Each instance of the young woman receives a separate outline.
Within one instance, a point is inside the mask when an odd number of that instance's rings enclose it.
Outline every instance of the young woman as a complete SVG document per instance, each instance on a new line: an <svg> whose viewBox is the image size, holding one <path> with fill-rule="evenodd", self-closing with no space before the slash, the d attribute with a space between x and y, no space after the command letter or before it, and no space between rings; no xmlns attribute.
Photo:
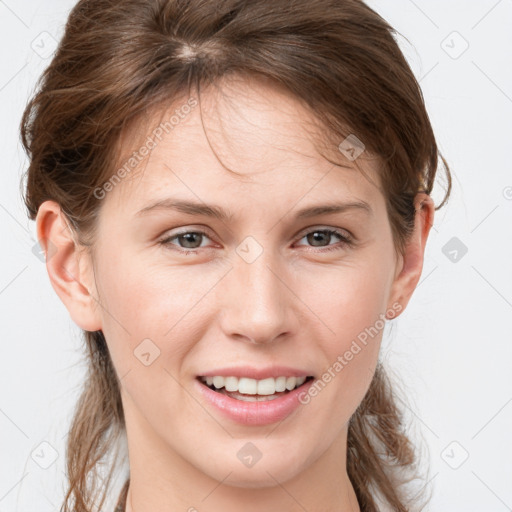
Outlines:
<svg viewBox="0 0 512 512"><path fill-rule="evenodd" d="M81 0L70 14L62 41L22 119L22 139L29 156L25 202L47 256L49 279L76 324L83 329L90 371L70 429L67 448L68 490L62 510L78 512L105 510L117 441L126 438L130 473L115 511L336 511L417 510L404 482L415 476L415 455L378 355L385 323L403 313L420 278L426 242L435 210L448 200L451 182L447 164L440 156L418 83L394 39L394 29L360 0ZM431 198L439 157L445 165L449 183L443 202L436 208ZM107 478L98 475L105 465Z"/></svg>

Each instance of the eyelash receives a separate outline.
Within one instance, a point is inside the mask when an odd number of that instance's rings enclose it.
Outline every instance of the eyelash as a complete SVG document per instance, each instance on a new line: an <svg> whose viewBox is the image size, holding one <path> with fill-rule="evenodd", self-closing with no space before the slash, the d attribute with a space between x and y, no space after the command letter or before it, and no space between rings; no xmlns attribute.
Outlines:
<svg viewBox="0 0 512 512"><path fill-rule="evenodd" d="M341 239L341 245L327 246L314 251L314 246L310 246L313 250L312 252L319 252L321 253L344 249L346 247L352 247L354 243L350 237L335 229L314 229L303 234L299 239L300 241L309 234L319 232L337 236ZM165 238L159 241L159 244L167 247L175 245L170 243L170 241L187 234L198 234L210 238L206 232L199 230L192 230L188 231L184 231ZM190 254L197 253L200 248L191 249L179 248L175 249L171 248L186 255Z"/></svg>

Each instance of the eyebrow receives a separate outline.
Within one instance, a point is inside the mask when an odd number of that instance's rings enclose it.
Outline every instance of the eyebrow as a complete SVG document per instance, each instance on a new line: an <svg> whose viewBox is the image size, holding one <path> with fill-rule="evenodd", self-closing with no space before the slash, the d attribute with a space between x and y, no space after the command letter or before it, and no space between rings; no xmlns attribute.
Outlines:
<svg viewBox="0 0 512 512"><path fill-rule="evenodd" d="M143 216L152 211L159 210L175 210L187 214L197 216L203 216L216 218L222 221L230 221L233 217L233 213L229 212L218 206L202 203L168 198L160 200L145 207L136 213L137 217ZM371 207L367 202L360 200L342 203L332 203L308 207L298 211L294 216L298 219L309 218L329 214L342 213L348 211L358 210L370 215L374 213Z"/></svg>

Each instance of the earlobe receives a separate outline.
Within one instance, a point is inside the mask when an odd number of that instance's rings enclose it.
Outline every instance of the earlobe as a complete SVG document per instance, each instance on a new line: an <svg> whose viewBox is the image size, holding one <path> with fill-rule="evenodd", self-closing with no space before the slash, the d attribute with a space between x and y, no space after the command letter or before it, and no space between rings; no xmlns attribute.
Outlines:
<svg viewBox="0 0 512 512"><path fill-rule="evenodd" d="M435 208L432 198L427 193L418 193L415 198L414 204L416 212L414 229L406 245L404 253L399 259L397 267L397 272L391 289L389 307L397 303L401 306L400 311L403 311L407 305L420 279L423 267L424 253L429 233L433 223Z"/></svg>
<svg viewBox="0 0 512 512"><path fill-rule="evenodd" d="M37 238L46 255L46 268L53 288L68 310L73 321L81 328L88 331L96 331L102 329L94 287L93 271L90 258L76 241L74 234L58 203L51 201L45 201L39 208L36 221Z"/></svg>

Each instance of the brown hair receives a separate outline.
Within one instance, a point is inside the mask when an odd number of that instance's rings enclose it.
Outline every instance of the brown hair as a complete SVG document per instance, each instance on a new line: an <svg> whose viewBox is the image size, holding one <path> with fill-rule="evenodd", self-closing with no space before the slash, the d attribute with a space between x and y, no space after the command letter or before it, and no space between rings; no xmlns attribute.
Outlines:
<svg viewBox="0 0 512 512"><path fill-rule="evenodd" d="M449 197L452 182L448 165L439 153L419 85L394 38L396 31L361 0L80 0L69 15L64 35L53 59L40 79L39 88L24 112L21 127L22 142L30 159L24 200L32 220L43 200L56 200L84 244L91 245L101 202L93 191L104 184L119 163L118 142L130 122L192 90L199 95L201 88L225 76L262 76L283 87L310 108L332 139L341 142L349 133L356 134L370 153L380 156L382 184L396 248L402 251L415 222L414 196L421 190L431 194L440 157L447 174L447 191L439 209ZM398 512L410 509L400 483L397 470L414 469L416 458L412 444L404 432L402 417L387 377L379 363L367 394L349 422L347 469L362 511L377 511L377 496ZM119 383L102 331L85 333L89 374L78 402L67 442L67 468L69 487L63 507L64 511L90 512L99 481L94 477L97 465L107 457L113 444L125 431ZM104 489L100 509L107 494Z"/></svg>

